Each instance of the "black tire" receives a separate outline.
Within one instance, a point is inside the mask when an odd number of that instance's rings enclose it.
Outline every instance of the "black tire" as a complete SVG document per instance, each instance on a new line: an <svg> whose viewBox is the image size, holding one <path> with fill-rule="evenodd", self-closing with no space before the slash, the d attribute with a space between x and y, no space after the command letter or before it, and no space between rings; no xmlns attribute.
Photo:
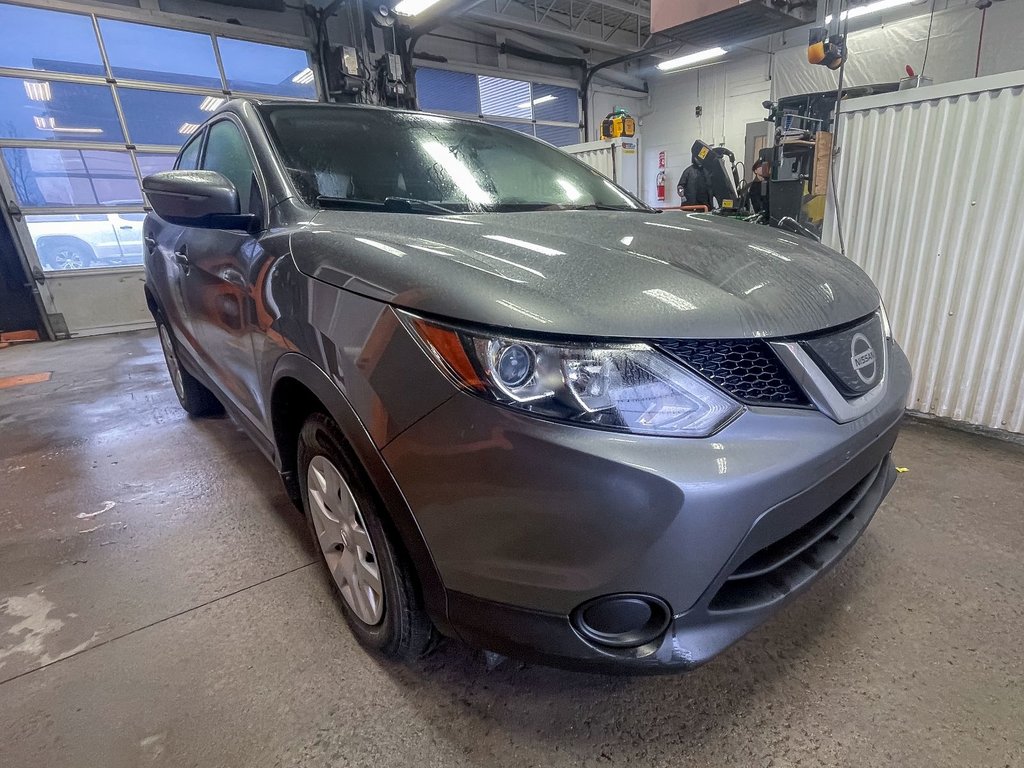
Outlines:
<svg viewBox="0 0 1024 768"><path fill-rule="evenodd" d="M95 259L94 253L86 244L73 240L63 240L55 242L47 243L41 250L41 261L48 268L56 271L85 268L91 265Z"/></svg>
<svg viewBox="0 0 1024 768"><path fill-rule="evenodd" d="M223 406L212 392L181 365L177 342L167 322L162 318L157 318L158 332L172 386L182 408L192 417L205 417L223 414Z"/></svg>
<svg viewBox="0 0 1024 768"><path fill-rule="evenodd" d="M323 413L315 413L306 420L299 434L297 463L302 503L311 534L326 575L352 633L364 647L389 659L409 661L419 658L431 650L439 636L424 609L413 568L376 494L372 489L361 465L352 453L335 422ZM310 463L318 456L324 457L338 469L355 502L374 550L373 554L383 590L383 614L377 623L372 625L361 619L347 601L329 566L318 536L312 513L308 478Z"/></svg>

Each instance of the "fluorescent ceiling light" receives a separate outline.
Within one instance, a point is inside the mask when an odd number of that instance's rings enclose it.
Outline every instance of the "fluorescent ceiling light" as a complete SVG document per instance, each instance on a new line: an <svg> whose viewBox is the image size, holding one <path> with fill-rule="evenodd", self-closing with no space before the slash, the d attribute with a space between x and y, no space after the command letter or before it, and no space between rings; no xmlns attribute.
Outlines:
<svg viewBox="0 0 1024 768"><path fill-rule="evenodd" d="M851 18L855 18L883 11L909 4L916 0L878 0L875 2L859 5L841 13L840 18L841 21ZM831 23L833 16L830 14L825 17L825 24Z"/></svg>
<svg viewBox="0 0 1024 768"><path fill-rule="evenodd" d="M36 128L40 130L63 133L84 134L103 134L103 128L87 127L67 127L57 126L54 117L48 117L34 116L33 121Z"/></svg>
<svg viewBox="0 0 1024 768"><path fill-rule="evenodd" d="M51 98L51 90L49 82L32 81L26 80L23 83L28 98L33 101L49 101Z"/></svg>
<svg viewBox="0 0 1024 768"><path fill-rule="evenodd" d="M307 84L313 82L314 78L314 72L308 67L300 71L291 78L292 82L299 84Z"/></svg>
<svg viewBox="0 0 1024 768"><path fill-rule="evenodd" d="M198 124L188 122L184 122L178 129L178 133L186 136L191 135L199 129L200 125Z"/></svg>
<svg viewBox="0 0 1024 768"><path fill-rule="evenodd" d="M226 99L212 96L208 96L201 102L200 107L201 111L212 112L216 110L226 102Z"/></svg>
<svg viewBox="0 0 1024 768"><path fill-rule="evenodd" d="M536 99L531 102L528 101L516 106L517 109L530 109L531 103L535 106L539 104L547 103L558 99L558 97L552 94L549 94Z"/></svg>
<svg viewBox="0 0 1024 768"><path fill-rule="evenodd" d="M663 71L675 70L690 65L699 63L722 56L727 52L724 48L716 47L661 62L656 67Z"/></svg>
<svg viewBox="0 0 1024 768"><path fill-rule="evenodd" d="M440 0L402 0L391 9L394 13L407 16L414 16L435 5Z"/></svg>

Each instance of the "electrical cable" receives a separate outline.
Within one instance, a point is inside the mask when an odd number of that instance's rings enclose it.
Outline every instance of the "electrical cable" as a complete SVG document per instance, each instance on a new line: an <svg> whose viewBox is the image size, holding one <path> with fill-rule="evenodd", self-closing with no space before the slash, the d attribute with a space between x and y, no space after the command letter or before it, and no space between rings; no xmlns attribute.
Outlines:
<svg viewBox="0 0 1024 768"><path fill-rule="evenodd" d="M833 121L833 141L830 162L829 176L838 237L840 246L840 252L845 258L846 252L844 236L836 182L836 157L839 134L839 120L841 113L841 106L843 91L846 58L845 56L838 70L838 81ZM848 29L848 17L842 31L845 40ZM843 0L839 0L840 17Z"/></svg>
<svg viewBox="0 0 1024 768"><path fill-rule="evenodd" d="M926 40L926 45L920 72L919 75L919 79L925 75L932 33L933 22L936 8L937 0L932 0L932 4L929 19L928 30Z"/></svg>

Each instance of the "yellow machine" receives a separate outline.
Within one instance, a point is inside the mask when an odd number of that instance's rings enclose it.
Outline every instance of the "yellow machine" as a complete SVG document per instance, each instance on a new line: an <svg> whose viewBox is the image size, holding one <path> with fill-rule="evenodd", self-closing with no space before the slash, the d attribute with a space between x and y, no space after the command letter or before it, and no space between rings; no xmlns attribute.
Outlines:
<svg viewBox="0 0 1024 768"><path fill-rule="evenodd" d="M601 124L601 139L610 139L624 137L633 137L636 133L636 125L635 121L624 109L616 108L613 112L608 114Z"/></svg>

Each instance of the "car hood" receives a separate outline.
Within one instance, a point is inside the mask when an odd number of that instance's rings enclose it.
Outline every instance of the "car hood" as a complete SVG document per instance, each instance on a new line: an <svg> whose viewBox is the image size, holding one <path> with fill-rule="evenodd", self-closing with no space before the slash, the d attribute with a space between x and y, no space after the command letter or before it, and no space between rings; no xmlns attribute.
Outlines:
<svg viewBox="0 0 1024 768"><path fill-rule="evenodd" d="M736 338L792 336L850 322L877 309L880 297L868 277L852 262L810 240L777 229L704 214L586 211L469 214L454 216L324 210L291 235L291 251L299 270L313 278L411 310L470 323L510 327L534 332L624 338Z"/></svg>

